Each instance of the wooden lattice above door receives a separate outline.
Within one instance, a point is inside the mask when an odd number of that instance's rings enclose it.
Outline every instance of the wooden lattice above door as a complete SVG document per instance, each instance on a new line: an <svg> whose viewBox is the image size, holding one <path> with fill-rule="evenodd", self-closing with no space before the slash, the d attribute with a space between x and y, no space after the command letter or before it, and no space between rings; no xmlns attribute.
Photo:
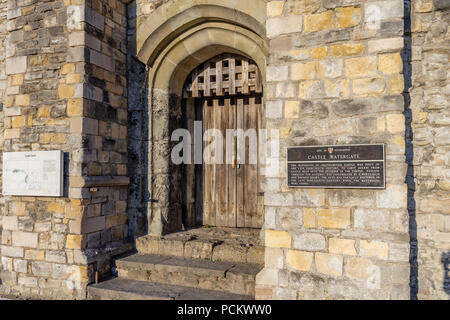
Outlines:
<svg viewBox="0 0 450 320"><path fill-rule="evenodd" d="M245 57L228 54L224 54L216 57L196 68L191 74L186 83L184 94L185 98L193 97L193 98L231 95L244 95L252 93L262 93L263 88L261 75L259 69L254 61Z"/></svg>

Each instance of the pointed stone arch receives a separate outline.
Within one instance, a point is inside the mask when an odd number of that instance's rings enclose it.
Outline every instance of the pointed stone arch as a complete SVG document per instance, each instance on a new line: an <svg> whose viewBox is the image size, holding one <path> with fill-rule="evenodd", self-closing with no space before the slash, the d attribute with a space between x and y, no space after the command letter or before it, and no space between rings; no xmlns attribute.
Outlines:
<svg viewBox="0 0 450 320"><path fill-rule="evenodd" d="M148 66L148 83L149 93L148 102L149 138L148 189L151 199L148 205L148 232L154 236L180 230L182 224L180 208L177 198L181 196L179 192L179 170L171 165L171 131L179 126L183 85L189 74L200 64L222 53L236 53L254 60L260 69L264 84L268 47L265 30L266 12L266 0L173 0L161 6L142 21L137 29L135 48L137 58Z"/></svg>

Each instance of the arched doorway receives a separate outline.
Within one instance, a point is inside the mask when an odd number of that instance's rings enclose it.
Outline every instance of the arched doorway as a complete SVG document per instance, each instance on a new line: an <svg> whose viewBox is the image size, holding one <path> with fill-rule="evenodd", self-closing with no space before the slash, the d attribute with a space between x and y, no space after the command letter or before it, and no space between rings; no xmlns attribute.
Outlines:
<svg viewBox="0 0 450 320"><path fill-rule="evenodd" d="M186 81L183 92L183 115L185 127L190 130L190 136L203 141L199 143L192 142L192 159L196 158L196 153L201 155L201 159L184 167L184 187L183 221L185 226L209 226L243 228L261 228L263 224L264 208L262 179L263 133L263 90L261 72L254 61L241 55L227 53L216 56L195 68ZM199 138L196 128L202 131Z"/></svg>

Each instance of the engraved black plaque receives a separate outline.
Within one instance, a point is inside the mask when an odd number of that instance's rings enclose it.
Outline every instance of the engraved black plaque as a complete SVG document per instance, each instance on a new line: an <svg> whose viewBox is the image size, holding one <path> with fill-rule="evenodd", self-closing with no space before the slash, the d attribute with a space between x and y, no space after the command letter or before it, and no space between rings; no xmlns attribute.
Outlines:
<svg viewBox="0 0 450 320"><path fill-rule="evenodd" d="M287 148L287 183L288 187L316 188L351 188L374 189L385 189L385 149L384 144L369 144L365 145L342 145L294 147Z"/></svg>

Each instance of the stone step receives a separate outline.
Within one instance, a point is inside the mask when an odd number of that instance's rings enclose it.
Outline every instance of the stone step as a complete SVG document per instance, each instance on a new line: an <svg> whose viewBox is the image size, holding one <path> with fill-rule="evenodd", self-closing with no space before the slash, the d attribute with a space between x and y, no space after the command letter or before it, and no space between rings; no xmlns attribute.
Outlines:
<svg viewBox="0 0 450 320"><path fill-rule="evenodd" d="M151 236L140 237L136 241L136 249L141 254L146 254L165 255L188 259L205 259L213 261L224 261L236 263L246 263L264 265L264 247L260 245L243 241L228 241L220 239L200 238L187 234L181 233L163 237Z"/></svg>
<svg viewBox="0 0 450 320"><path fill-rule="evenodd" d="M243 295L254 296L255 292L255 279L262 266L253 264L241 264L229 262L215 262L207 260L193 259L187 259L168 256L135 254L115 261L120 278L183 286L202 289L219 291Z"/></svg>
<svg viewBox="0 0 450 320"><path fill-rule="evenodd" d="M118 278L115 278L96 284L88 286L88 298L95 300L252 300L253 298L249 296L232 294L214 291L191 288L187 287L163 284L158 284L150 282Z"/></svg>

